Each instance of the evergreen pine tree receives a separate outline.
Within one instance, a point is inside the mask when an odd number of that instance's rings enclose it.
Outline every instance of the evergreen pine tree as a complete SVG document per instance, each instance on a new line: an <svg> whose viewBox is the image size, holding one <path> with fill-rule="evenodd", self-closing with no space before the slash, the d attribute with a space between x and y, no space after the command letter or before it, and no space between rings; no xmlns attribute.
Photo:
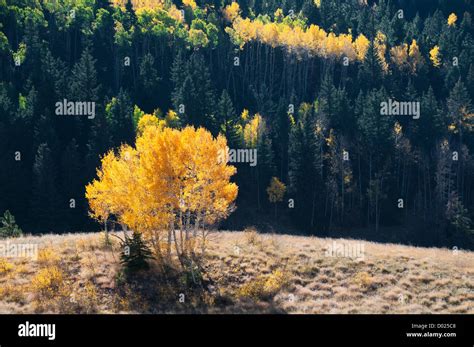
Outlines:
<svg viewBox="0 0 474 347"><path fill-rule="evenodd" d="M60 204L61 200L57 189L57 175L56 166L54 162L52 154L47 143L43 143L38 148L33 167L33 184L32 199L30 223L34 224L35 232L46 232L56 230L58 219L58 213L61 207Z"/></svg>
<svg viewBox="0 0 474 347"><path fill-rule="evenodd" d="M134 137L133 114L133 106L129 96L125 91L121 89L118 95L111 100L106 106L105 113L110 136L111 140L112 146L116 147L123 143L132 143Z"/></svg>

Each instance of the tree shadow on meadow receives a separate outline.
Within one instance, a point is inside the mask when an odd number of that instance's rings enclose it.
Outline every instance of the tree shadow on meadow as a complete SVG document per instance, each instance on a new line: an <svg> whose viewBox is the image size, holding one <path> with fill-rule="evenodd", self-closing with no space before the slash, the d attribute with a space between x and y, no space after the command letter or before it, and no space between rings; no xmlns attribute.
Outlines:
<svg viewBox="0 0 474 347"><path fill-rule="evenodd" d="M222 290L205 269L185 270L177 266L163 266L152 260L149 269L136 272L128 275L122 271L117 274L116 283L117 298L116 305L117 311L148 314L286 314L285 310L271 300L274 295L250 295L246 297L241 297L235 293Z"/></svg>

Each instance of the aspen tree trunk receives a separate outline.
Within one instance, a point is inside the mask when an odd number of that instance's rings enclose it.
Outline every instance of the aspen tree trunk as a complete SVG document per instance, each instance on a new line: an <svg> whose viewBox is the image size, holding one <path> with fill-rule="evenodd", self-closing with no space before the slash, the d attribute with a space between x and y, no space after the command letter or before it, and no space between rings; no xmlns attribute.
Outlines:
<svg viewBox="0 0 474 347"><path fill-rule="evenodd" d="M177 253L178 259L180 263L183 268L185 267L182 250L180 252L180 250L176 235L176 230L173 229L173 236L175 247Z"/></svg>
<svg viewBox="0 0 474 347"><path fill-rule="evenodd" d="M107 246L109 243L109 235L107 226L108 218L106 218L104 224L105 238L105 242Z"/></svg>
<svg viewBox="0 0 474 347"><path fill-rule="evenodd" d="M171 251L172 237L172 233L174 229L174 221L171 221L170 226L168 230L167 247L167 258L169 262L171 259Z"/></svg>

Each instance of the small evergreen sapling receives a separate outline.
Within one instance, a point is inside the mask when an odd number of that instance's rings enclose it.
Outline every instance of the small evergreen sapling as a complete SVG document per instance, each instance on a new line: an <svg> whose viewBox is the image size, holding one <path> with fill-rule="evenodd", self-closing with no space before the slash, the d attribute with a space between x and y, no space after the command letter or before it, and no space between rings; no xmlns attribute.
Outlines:
<svg viewBox="0 0 474 347"><path fill-rule="evenodd" d="M153 259L152 253L149 247L143 239L141 233L137 232L133 232L132 237L126 236L124 241L122 244L122 249L120 257L121 259L121 264L125 266L127 270L132 272L140 270L145 270L149 268L148 260Z"/></svg>
<svg viewBox="0 0 474 347"><path fill-rule="evenodd" d="M7 210L2 218L0 218L1 227L0 228L0 238L17 237L21 236L23 233L21 229L17 225L14 217L9 210Z"/></svg>

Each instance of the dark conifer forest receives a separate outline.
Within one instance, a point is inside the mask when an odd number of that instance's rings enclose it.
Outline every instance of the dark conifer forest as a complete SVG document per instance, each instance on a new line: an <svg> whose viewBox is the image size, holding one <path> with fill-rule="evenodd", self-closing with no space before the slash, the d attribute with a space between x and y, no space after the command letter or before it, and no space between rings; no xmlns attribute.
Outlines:
<svg viewBox="0 0 474 347"><path fill-rule="evenodd" d="M95 178L103 156L110 150L135 141L141 119L152 114L170 128L205 127L213 136L224 135L231 150L256 149L256 162L236 159L237 172L232 178L239 188L235 211L218 228L237 231L254 224L262 230L309 235L355 238L427 246L474 248L474 43L473 2L469 0L372 1L366 0L213 0L0 0L0 215L11 213L24 233L95 231L103 227L90 217L85 187Z"/></svg>

